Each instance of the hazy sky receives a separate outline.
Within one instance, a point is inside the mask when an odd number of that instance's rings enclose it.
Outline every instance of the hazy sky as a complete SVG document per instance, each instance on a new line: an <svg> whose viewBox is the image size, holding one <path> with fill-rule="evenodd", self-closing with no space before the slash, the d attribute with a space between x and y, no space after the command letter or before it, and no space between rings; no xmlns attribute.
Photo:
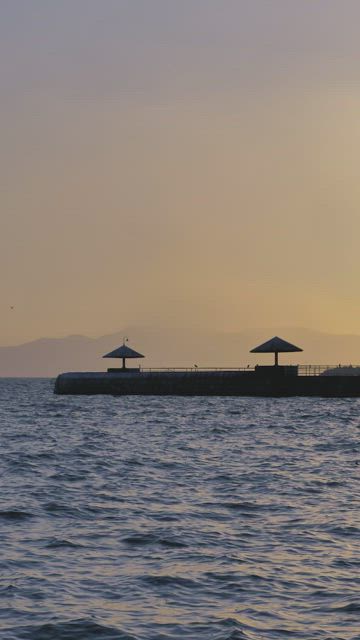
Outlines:
<svg viewBox="0 0 360 640"><path fill-rule="evenodd" d="M0 0L0 122L1 230L0 239L1 293L0 344L16 343L41 336L58 336L74 333L98 335L121 329L124 325L193 326L232 331L262 326L304 326L332 332L359 333L360 239L360 86L359 0L46 0Z"/></svg>

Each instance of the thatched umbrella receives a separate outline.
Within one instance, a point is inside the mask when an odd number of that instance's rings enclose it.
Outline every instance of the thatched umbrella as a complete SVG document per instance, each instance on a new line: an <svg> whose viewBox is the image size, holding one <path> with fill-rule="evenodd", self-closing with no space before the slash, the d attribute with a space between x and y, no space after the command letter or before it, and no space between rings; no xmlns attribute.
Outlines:
<svg viewBox="0 0 360 640"><path fill-rule="evenodd" d="M123 363L122 368L124 371L126 368L126 358L141 358L145 357L145 356L137 352L129 347L125 345L125 340L121 347L120 347L103 356L105 358L121 358Z"/></svg>
<svg viewBox="0 0 360 640"><path fill-rule="evenodd" d="M275 366L278 366L278 354L281 352L299 352L303 351L302 349L276 336L275 337L253 349L249 352L254 353L275 353Z"/></svg>

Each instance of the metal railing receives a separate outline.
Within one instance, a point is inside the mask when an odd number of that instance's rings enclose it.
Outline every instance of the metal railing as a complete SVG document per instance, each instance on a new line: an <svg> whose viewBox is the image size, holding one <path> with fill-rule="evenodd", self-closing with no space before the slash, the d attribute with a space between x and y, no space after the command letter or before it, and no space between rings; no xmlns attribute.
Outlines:
<svg viewBox="0 0 360 640"><path fill-rule="evenodd" d="M249 365L245 367L200 367L196 366L188 367L156 367L146 368L140 367L140 371L145 372L195 372L208 372L212 371L223 372L254 372L257 367ZM331 370L338 370L339 375L346 375L346 370L353 369L360 369L360 365L320 365L303 364L299 365L287 365L290 366L298 366L298 376L318 376L324 374L324 372Z"/></svg>
<svg viewBox="0 0 360 640"><path fill-rule="evenodd" d="M353 365L351 364L347 365L341 364L343 365L337 364L339 365L298 365L298 375L303 376L317 376L321 375L325 372L330 370L339 375L344 375L352 370L360 369L360 365Z"/></svg>
<svg viewBox="0 0 360 640"><path fill-rule="evenodd" d="M146 368L140 367L141 372L195 372L200 371L204 372L209 371L217 371L221 372L230 371L239 371L243 372L250 371L254 371L256 367L209 367L203 367L194 366L190 367L160 367Z"/></svg>

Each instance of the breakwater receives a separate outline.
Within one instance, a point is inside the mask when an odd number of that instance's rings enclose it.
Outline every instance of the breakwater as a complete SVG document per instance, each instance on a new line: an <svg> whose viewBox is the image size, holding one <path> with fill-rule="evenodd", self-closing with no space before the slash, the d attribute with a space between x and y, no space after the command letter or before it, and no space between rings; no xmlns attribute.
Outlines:
<svg viewBox="0 0 360 640"><path fill-rule="evenodd" d="M55 383L55 394L92 395L98 394L119 395L161 395L202 396L247 396L282 397L298 396L329 397L360 397L360 376L323 376L319 375L297 376L297 367L259 367L252 371L154 371L82 372L64 373L58 376Z"/></svg>

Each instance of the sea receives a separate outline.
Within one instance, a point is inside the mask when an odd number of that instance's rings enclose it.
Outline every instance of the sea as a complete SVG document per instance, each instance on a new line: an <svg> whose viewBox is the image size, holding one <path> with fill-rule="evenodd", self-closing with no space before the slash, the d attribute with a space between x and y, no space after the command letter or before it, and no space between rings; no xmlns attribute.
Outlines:
<svg viewBox="0 0 360 640"><path fill-rule="evenodd" d="M205 397L168 397L54 396L52 379L0 379L0 637L5 640L194 640L359 640L360 634L360 399Z"/></svg>

